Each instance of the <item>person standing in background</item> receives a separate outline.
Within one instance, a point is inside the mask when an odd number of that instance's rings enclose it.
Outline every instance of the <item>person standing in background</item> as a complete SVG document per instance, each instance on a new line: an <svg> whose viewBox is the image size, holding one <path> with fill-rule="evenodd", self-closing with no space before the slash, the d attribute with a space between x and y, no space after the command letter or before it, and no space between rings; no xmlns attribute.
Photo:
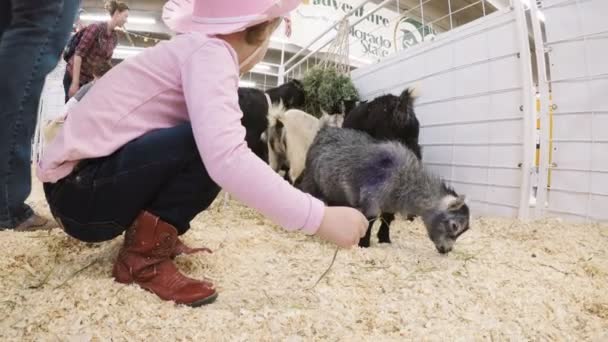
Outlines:
<svg viewBox="0 0 608 342"><path fill-rule="evenodd" d="M65 102L69 100L70 97L74 96L81 86L93 80L94 77L93 72L97 66L110 62L118 41L118 37L115 28L125 26L129 13L129 8L127 4L116 0L106 2L105 7L111 16L110 21L92 24L86 27L78 44L74 54L67 63L66 72L64 78Z"/></svg>
<svg viewBox="0 0 608 342"><path fill-rule="evenodd" d="M112 64L107 63L101 64L95 69L94 74L94 80L82 86L76 94L68 100L64 107L64 113L59 117L51 121L44 124L44 128L43 132L44 136L44 140L48 143L50 143L64 123L68 112L70 108L77 104L92 87L95 83L101 77L112 68Z"/></svg>
<svg viewBox="0 0 608 342"><path fill-rule="evenodd" d="M96 66L93 71L93 75L94 77L92 81L82 86L79 90L68 102L74 101L76 103L81 100L88 91L94 84L94 83L112 68L111 63L103 63Z"/></svg>
<svg viewBox="0 0 608 342"><path fill-rule="evenodd" d="M0 6L0 91L0 229L14 229L20 231L34 230L44 228L47 220L37 215L25 202L31 191L31 145L36 123L40 97L46 76L56 67L71 30L81 0L2 0Z"/></svg>
<svg viewBox="0 0 608 342"><path fill-rule="evenodd" d="M78 10L78 14L76 20L74 24L74 29L73 31L74 33L79 31L85 28L86 26L82 21L80 17L85 11L81 8Z"/></svg>

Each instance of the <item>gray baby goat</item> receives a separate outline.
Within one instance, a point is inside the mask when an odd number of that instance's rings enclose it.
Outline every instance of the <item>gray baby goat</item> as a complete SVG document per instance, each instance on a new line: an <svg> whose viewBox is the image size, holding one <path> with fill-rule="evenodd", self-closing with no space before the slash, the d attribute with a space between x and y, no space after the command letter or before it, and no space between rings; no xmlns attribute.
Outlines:
<svg viewBox="0 0 608 342"><path fill-rule="evenodd" d="M451 251L454 243L459 236L469 229L470 213L463 196L458 195L440 179L427 171L413 152L397 142L381 142L374 139L366 133L355 130L323 126L317 134L308 152L305 169L296 185L302 190L324 201L329 205L345 205L359 209L369 220L382 212L387 212L419 215L427 228L428 235L440 253L447 253ZM369 246L371 226L365 237L360 240L360 246Z"/></svg>

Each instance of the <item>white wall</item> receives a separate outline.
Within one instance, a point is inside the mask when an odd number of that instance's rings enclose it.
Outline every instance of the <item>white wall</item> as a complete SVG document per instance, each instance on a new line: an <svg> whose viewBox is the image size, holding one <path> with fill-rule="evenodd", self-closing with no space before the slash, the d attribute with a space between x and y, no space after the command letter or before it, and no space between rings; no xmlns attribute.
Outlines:
<svg viewBox="0 0 608 342"><path fill-rule="evenodd" d="M548 0L543 3L543 12L546 18L545 24L547 37L546 45L549 49L548 58L553 101L556 107L553 116L553 139L554 143L552 179L548 199L547 214L577 220L608 220L608 41L608 1L604 0Z"/></svg>
<svg viewBox="0 0 608 342"><path fill-rule="evenodd" d="M355 71L352 77L363 99L370 99L386 93L398 94L407 86L417 84L420 96L415 107L421 126L420 141L423 148L423 161L433 171L441 176L454 186L458 192L468 196L474 215L495 215L511 217L527 217L529 190L527 171L532 161L532 155L524 150L524 144L529 138L533 150L533 132L530 126L533 121L529 50L521 52L527 47L527 38L521 24L523 13L506 9L438 37L434 42L422 44L372 66L362 68Z"/></svg>

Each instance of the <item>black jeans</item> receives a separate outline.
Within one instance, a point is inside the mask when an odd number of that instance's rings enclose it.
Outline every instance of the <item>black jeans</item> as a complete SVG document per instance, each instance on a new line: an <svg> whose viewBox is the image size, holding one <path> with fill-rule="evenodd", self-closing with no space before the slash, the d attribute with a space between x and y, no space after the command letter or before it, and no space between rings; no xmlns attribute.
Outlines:
<svg viewBox="0 0 608 342"><path fill-rule="evenodd" d="M71 237L87 242L99 242L112 239L120 235L127 229L142 210L146 210L158 216L164 221L176 227L179 234L185 233L190 227L190 221L199 213L208 208L220 191L220 187L211 180L203 164L194 140L191 125L187 123L171 128L153 131L127 144L110 156L82 161L70 175L55 183L45 183L44 188L52 213Z"/></svg>
<svg viewBox="0 0 608 342"><path fill-rule="evenodd" d="M71 85L72 79L72 78L69 73L68 70L66 70L64 75L63 82L65 98L65 102L66 104L69 100L69 89Z"/></svg>
<svg viewBox="0 0 608 342"><path fill-rule="evenodd" d="M64 101L65 99L65 103L67 103L71 97L69 95L69 89L71 85L73 79L69 73L66 68L63 80L64 92L65 96ZM86 83L82 83L82 81L79 82L79 87L81 87Z"/></svg>

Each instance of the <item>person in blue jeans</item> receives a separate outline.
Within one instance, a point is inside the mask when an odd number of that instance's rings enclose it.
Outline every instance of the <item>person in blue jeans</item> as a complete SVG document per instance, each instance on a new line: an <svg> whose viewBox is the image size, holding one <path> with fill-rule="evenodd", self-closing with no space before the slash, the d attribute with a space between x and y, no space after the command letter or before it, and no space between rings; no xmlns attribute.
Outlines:
<svg viewBox="0 0 608 342"><path fill-rule="evenodd" d="M35 230L45 226L47 221L35 213L25 202L31 191L31 145L36 123L39 101L46 76L56 67L73 25L81 0L0 0L0 229Z"/></svg>

